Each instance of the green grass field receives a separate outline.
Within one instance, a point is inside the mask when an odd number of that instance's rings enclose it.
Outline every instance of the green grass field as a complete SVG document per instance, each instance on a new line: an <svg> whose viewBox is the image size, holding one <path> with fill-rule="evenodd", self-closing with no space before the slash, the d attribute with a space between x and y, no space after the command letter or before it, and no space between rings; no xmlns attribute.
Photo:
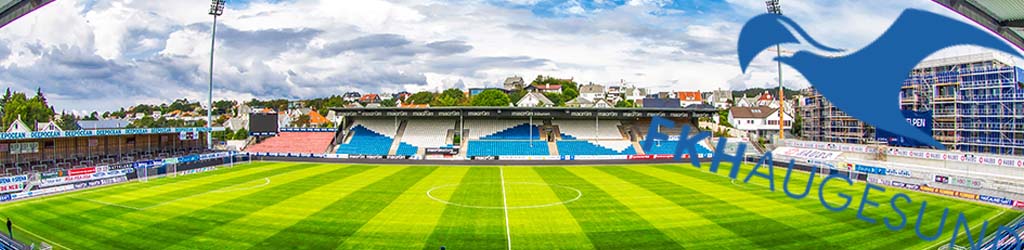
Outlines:
<svg viewBox="0 0 1024 250"><path fill-rule="evenodd" d="M884 216L898 220L888 201L897 191L909 194L914 203L900 206L907 215L907 226L899 231L890 231L880 222L873 224L857 219L856 214L864 186L859 182L854 188L833 181L826 187L825 198L834 205L844 201L835 194L840 191L855 197L849 208L841 212L830 212L820 205L816 186L804 200L792 200L781 191L786 169L776 169L776 192L769 192L766 181L756 178L749 185L684 164L575 167L479 167L382 166L275 162L257 162L194 175L135 182L0 205L0 216L9 216L16 224L15 238L28 242L46 241L58 249L436 249L443 245L450 249L777 249L924 249L948 242L958 213L963 211L971 221L975 236L984 218L993 223L1005 223L1021 214L1012 210L890 188L870 197L882 206L866 209L866 215L881 220ZM940 240L928 242L919 239L913 229L922 200L929 201L923 231L934 235L944 206L951 210ZM802 191L808 174L794 174L793 190Z"/></svg>

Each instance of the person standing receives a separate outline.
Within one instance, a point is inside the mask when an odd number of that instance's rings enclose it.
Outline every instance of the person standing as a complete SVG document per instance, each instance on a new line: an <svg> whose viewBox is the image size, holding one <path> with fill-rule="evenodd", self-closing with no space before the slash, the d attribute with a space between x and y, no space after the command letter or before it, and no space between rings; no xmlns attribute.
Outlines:
<svg viewBox="0 0 1024 250"><path fill-rule="evenodd" d="M9 232L9 235L11 239L14 239L13 234L13 230L12 226L13 226L12 222L8 216L7 218L7 223L6 221L7 228Z"/></svg>

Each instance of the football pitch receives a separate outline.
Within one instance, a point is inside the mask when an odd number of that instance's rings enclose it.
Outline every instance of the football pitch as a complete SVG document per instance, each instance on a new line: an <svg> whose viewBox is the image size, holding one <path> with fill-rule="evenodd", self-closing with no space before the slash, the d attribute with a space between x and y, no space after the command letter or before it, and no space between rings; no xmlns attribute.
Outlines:
<svg viewBox="0 0 1024 250"><path fill-rule="evenodd" d="M884 192L872 191L870 198L881 206L865 208L865 215L879 221L873 224L856 218L864 186L861 182L852 187L833 179L824 189L824 198L837 207L845 201L836 194L843 193L854 197L848 208L840 212L829 211L819 202L817 183L803 200L790 199L782 190L786 169L775 169L775 193L768 190L768 182L755 177L749 184L729 179L722 170L718 175L686 164L664 164L613 166L531 167L516 166L488 167L370 165L281 162L254 162L204 173L116 185L0 205L0 217L10 217L16 226L15 238L27 242L46 241L57 249L435 249L580 249L931 249L948 242L960 211L970 219L972 232L976 238L983 219L989 219L989 232L1020 215L1018 211L891 188ZM941 237L935 241L921 241L914 230L922 200L929 202L921 230L928 235L937 232L944 207L950 209ZM900 231L889 231L881 219L888 218L898 225L899 217L890 206L890 197L899 192L908 194L913 203L896 202L907 217L906 226ZM808 173L794 173L790 191L802 193Z"/></svg>

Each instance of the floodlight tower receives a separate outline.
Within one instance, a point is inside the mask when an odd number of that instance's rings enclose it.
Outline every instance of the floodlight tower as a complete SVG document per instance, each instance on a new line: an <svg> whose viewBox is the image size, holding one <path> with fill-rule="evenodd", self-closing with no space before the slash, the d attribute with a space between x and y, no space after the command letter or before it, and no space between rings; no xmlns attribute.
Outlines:
<svg viewBox="0 0 1024 250"><path fill-rule="evenodd" d="M212 115L213 103L212 98L213 82L215 37L217 24L217 17L223 14L223 11L225 6L226 0L212 0L209 11L209 14L213 16L213 22L211 40L211 55L210 59L209 82L207 117L207 126L208 130L207 137L207 147L212 150L213 147L212 142Z"/></svg>
<svg viewBox="0 0 1024 250"><path fill-rule="evenodd" d="M781 60L777 60L778 73L779 91L778 95L779 103L779 138L780 140L784 139L784 110L785 106L784 99L784 90L782 76ZM780 0L766 0L767 12L773 14L782 15L782 11L780 3ZM776 44L777 57L781 57L782 50L780 44Z"/></svg>

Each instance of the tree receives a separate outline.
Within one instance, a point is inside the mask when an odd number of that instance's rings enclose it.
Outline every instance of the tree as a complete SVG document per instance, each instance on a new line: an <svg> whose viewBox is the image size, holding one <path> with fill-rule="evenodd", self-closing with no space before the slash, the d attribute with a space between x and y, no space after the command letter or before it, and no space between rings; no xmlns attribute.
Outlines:
<svg viewBox="0 0 1024 250"><path fill-rule="evenodd" d="M235 132L235 133L233 137L234 140L243 140L249 137L249 133L246 128L242 128Z"/></svg>
<svg viewBox="0 0 1024 250"><path fill-rule="evenodd" d="M470 106L508 106L511 102L509 96L502 91L494 89L488 89L474 96L470 102Z"/></svg>
<svg viewBox="0 0 1024 250"><path fill-rule="evenodd" d="M397 105L397 101L394 99L388 99L384 100L381 100L379 104L383 107L396 107Z"/></svg>
<svg viewBox="0 0 1024 250"><path fill-rule="evenodd" d="M794 119L791 130L794 135L798 136L802 136L802 126L803 120L799 112L794 112Z"/></svg>
<svg viewBox="0 0 1024 250"><path fill-rule="evenodd" d="M78 120L77 117L72 114L67 114L62 112L61 116L57 122L58 127L59 127L63 130L76 130L80 129L77 123Z"/></svg>
<svg viewBox="0 0 1024 250"><path fill-rule="evenodd" d="M451 88L444 91L439 95L436 96L431 103L432 106L458 106L464 104L466 100L465 94L460 90L455 88Z"/></svg>
<svg viewBox="0 0 1024 250"><path fill-rule="evenodd" d="M624 100L619 100L615 105L615 107L625 108L634 107L634 101L630 100L628 100L622 99Z"/></svg>
<svg viewBox="0 0 1024 250"><path fill-rule="evenodd" d="M575 89L569 89L563 88L562 93L563 97L564 97L569 100L574 99L577 97L578 97L578 91Z"/></svg>
<svg viewBox="0 0 1024 250"><path fill-rule="evenodd" d="M544 96L550 100L554 105L555 106L563 106L566 100L562 94L556 93L544 93Z"/></svg>
<svg viewBox="0 0 1024 250"><path fill-rule="evenodd" d="M301 127L308 126L310 122L310 118L308 114L302 114L293 121L292 121L291 125L297 127Z"/></svg>
<svg viewBox="0 0 1024 250"><path fill-rule="evenodd" d="M429 104L434 98L434 93L427 91L422 91L414 94L405 100L407 104Z"/></svg>
<svg viewBox="0 0 1024 250"><path fill-rule="evenodd" d="M728 121L728 117L729 111L727 110L719 110L719 124L726 127L734 128L732 124Z"/></svg>
<svg viewBox="0 0 1024 250"><path fill-rule="evenodd" d="M20 117L27 125L34 125L38 122L47 122L53 120L54 116L54 112L49 106L44 103L44 98L39 95L29 100L24 93L14 92L3 107L3 111L2 124L5 128Z"/></svg>
<svg viewBox="0 0 1024 250"><path fill-rule="evenodd" d="M510 94L509 93L510 101L513 103L518 103L521 99L523 97L527 94L527 91L520 89L515 91Z"/></svg>

